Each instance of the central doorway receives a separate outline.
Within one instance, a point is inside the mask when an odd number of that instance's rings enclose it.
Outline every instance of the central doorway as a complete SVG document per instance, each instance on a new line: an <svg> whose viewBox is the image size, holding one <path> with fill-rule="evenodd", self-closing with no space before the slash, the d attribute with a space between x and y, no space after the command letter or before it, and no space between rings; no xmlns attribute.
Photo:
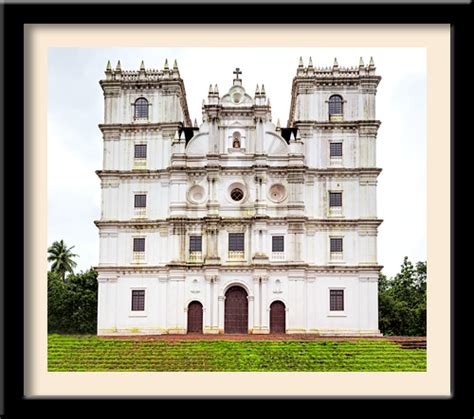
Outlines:
<svg viewBox="0 0 474 419"><path fill-rule="evenodd" d="M224 325L224 333L235 334L248 334L248 305L247 292L242 287L236 286L232 286L227 291L225 295Z"/></svg>

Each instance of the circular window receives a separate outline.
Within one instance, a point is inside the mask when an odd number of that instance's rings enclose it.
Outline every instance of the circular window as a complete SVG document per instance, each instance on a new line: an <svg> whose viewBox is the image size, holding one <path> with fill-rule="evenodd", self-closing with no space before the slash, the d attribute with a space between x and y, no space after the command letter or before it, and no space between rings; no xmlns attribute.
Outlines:
<svg viewBox="0 0 474 419"><path fill-rule="evenodd" d="M188 196L188 198L191 202L196 203L202 203L205 197L205 192L203 187L199 185L195 185L189 189Z"/></svg>
<svg viewBox="0 0 474 419"><path fill-rule="evenodd" d="M231 90L230 93L232 101L236 104L238 104L242 102L244 95L244 91L242 87L238 86L234 86Z"/></svg>
<svg viewBox="0 0 474 419"><path fill-rule="evenodd" d="M243 199L244 195L243 191L242 190L238 188L234 188L231 192L231 198L235 201L240 201Z"/></svg>
<svg viewBox="0 0 474 419"><path fill-rule="evenodd" d="M271 187L269 191L269 198L274 202L279 202L283 201L286 197L286 190L284 186L280 184L276 184L272 186Z"/></svg>

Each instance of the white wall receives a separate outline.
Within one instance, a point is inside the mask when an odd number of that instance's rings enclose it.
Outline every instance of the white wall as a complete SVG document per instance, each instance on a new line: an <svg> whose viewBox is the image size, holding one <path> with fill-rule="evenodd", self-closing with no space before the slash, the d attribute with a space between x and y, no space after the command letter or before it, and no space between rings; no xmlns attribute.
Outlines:
<svg viewBox="0 0 474 419"><path fill-rule="evenodd" d="M187 307L192 300L200 301L204 308L204 333L223 333L225 292L233 284L247 289L249 300L249 332L254 333L269 333L269 307L274 300L283 301L286 307L287 333L378 334L377 291L377 237L376 190L377 184L376 143L375 90L342 84L317 88L313 86L297 96L295 120L301 120L298 139L287 144L271 120L270 109L236 106L235 113L230 102L213 97L214 105L205 106L203 123L185 150L183 141L174 141L175 130L185 117L176 91L166 94L152 83L148 89L119 89L105 99L104 151L102 181L102 215L98 224L100 245L98 334L132 334L185 333L187 326ZM339 93L344 99L344 122L359 121L353 124L328 124L328 97ZM229 260L228 232L245 232L245 256L243 260ZM142 95L151 102L149 121L134 121L132 103ZM331 288L344 289L345 309L343 313L329 312L329 292ZM146 290L146 310L142 313L131 313L131 292L134 288ZM191 261L189 253L189 234L202 234L202 261ZM284 235L286 252L279 260L271 251L272 235ZM137 169L134 158L134 144L147 144L146 166ZM133 260L133 237L146 237L144 260ZM343 237L343 253L338 259L330 258L330 237ZM137 218L133 196L144 192L147 196L146 213ZM212 241L208 228L217 228L217 260L209 260L208 250ZM342 209L329 209L329 191L342 192ZM339 159L329 158L330 142L343 143L343 156ZM284 186L284 197L278 202L271 201L269 190L276 184ZM237 186L246 194L242 201L234 202L228 194ZM240 133L241 150L232 149L233 132ZM191 190L201 187L202 199L194 199Z"/></svg>
<svg viewBox="0 0 474 419"><path fill-rule="evenodd" d="M376 278L347 275L315 274L309 278L299 270L287 272L268 272L261 283L258 279L259 275L223 272L215 283L211 283L202 272L186 273L182 271L160 276L149 274L140 275L135 273L123 276L118 280L107 280L101 275L99 289L99 334L135 334L186 333L187 323L187 308L192 301L200 301L204 308L203 330L208 333L223 333L225 293L230 286L238 285L245 289L249 296L248 315L250 333L268 333L270 322L270 304L275 301L282 301L286 308L286 325L287 333L353 334L377 334L377 285ZM330 311L329 306L329 289L344 289L344 311ZM131 312L131 293L133 289L145 289L145 312ZM282 282L277 288L276 280Z"/></svg>

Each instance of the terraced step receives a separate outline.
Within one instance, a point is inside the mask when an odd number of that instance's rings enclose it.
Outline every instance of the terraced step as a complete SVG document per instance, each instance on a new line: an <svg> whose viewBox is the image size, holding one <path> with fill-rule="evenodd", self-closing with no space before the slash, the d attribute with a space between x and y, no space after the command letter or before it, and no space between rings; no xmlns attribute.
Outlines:
<svg viewBox="0 0 474 419"><path fill-rule="evenodd" d="M427 345L426 338L424 337L419 337L415 338L392 338L391 340L394 342L398 343L402 349L427 349Z"/></svg>
<svg viewBox="0 0 474 419"><path fill-rule="evenodd" d="M72 336L50 335L48 341L48 371L426 371L426 341L397 339L333 339L325 338L309 340L233 340L211 339L204 340L178 339L107 339L94 336ZM417 350L409 351L403 349L417 346Z"/></svg>

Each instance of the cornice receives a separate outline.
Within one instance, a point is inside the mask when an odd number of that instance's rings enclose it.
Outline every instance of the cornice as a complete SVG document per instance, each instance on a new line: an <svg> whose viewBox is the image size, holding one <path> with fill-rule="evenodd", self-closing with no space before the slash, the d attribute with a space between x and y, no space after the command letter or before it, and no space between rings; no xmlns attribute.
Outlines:
<svg viewBox="0 0 474 419"><path fill-rule="evenodd" d="M331 130L335 129L342 130L340 129L353 130L363 130L372 129L375 133L381 124L381 120L354 120L332 121L301 120L293 121L292 125L293 127L302 126L306 128L312 128L318 130Z"/></svg>
<svg viewBox="0 0 474 419"><path fill-rule="evenodd" d="M378 218L372 219L310 219L307 217L272 217L252 216L250 217L213 217L209 218L205 217L200 218L196 217L180 217L150 220L95 220L94 224L99 228L111 227L136 229L150 229L166 227L170 227L177 224L181 225L186 224L213 225L222 226L238 224L242 225L245 224L250 225L256 223L264 223L268 225L278 224L289 225L295 224L310 227L357 228L365 229L372 229L378 227L382 224L383 220Z"/></svg>
<svg viewBox="0 0 474 419"><path fill-rule="evenodd" d="M283 265L261 264L256 265L252 264L232 265L233 266L219 265L213 266L217 275L220 273L253 273L254 276L263 270L266 270L266 275L270 276L276 272L287 272L295 270L299 270L304 275L315 273L321 273L360 274L365 274L382 271L383 266L381 265L315 265L294 262L296 263ZM188 272L195 272L206 273L206 265L192 265L184 263L174 263L170 265L129 266L125 265L109 266L104 267L98 266L94 269L100 274L109 275L141 273L139 274L172 273L175 277L179 271ZM312 280L314 278L306 278Z"/></svg>
<svg viewBox="0 0 474 419"><path fill-rule="evenodd" d="M124 123L102 124L98 124L99 129L104 133L111 132L143 131L156 131L169 130L174 132L177 129L182 126L181 122L136 122L132 123Z"/></svg>
<svg viewBox="0 0 474 419"><path fill-rule="evenodd" d="M127 178L154 179L162 177L166 177L173 173L178 173L185 172L191 176L204 176L210 173L222 175L234 175L238 174L253 175L257 173L265 172L271 175L289 175L295 173L303 175L312 175L316 177L334 176L344 177L377 176L382 172L382 168L338 168L334 167L322 168L310 168L306 166L297 167L297 168L286 166L270 166L254 165L247 167L218 166L212 165L213 166L193 167L184 167L180 169L168 167L170 168L151 170L146 169L142 170L96 170L97 176L102 179L111 177L118 178Z"/></svg>

